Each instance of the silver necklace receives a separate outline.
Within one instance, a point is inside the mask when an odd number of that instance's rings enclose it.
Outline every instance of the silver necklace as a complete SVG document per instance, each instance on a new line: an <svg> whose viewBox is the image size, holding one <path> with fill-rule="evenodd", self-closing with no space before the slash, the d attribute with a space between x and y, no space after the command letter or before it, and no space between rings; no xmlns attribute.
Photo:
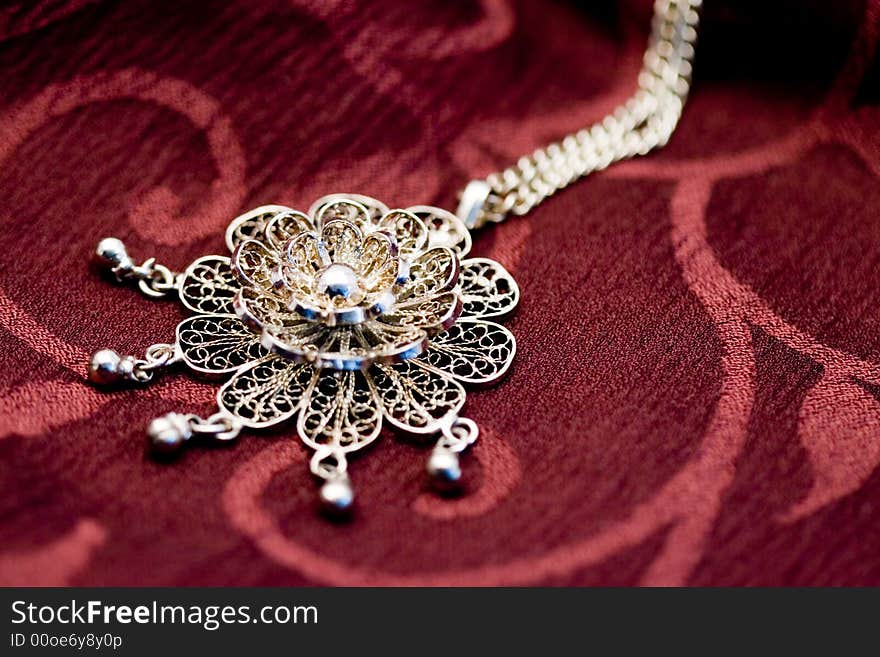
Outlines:
<svg viewBox="0 0 880 657"><path fill-rule="evenodd" d="M320 500L328 511L347 512L355 497L348 471L348 456L376 440L384 424L404 433L436 437L426 468L432 481L441 491L456 487L462 477L458 455L479 437L478 425L461 414L467 387L498 382L511 366L516 350L515 337L498 322L515 309L521 294L513 277L497 261L470 256L470 230L528 212L544 199L578 179L622 159L642 155L666 143L678 123L689 88L700 0L659 0L655 3L652 32L635 94L601 121L520 159L514 166L466 185L456 213L425 205L393 210L375 199L355 194L333 194L318 199L306 213L281 205L260 206L231 221L224 238L230 254L202 256L179 274L151 259L137 266L117 238L102 239L95 258L121 282L133 282L149 297L176 296L194 315L178 324L174 342L151 345L142 358L101 350L91 356L88 378L98 385L149 383L162 371L182 363L195 373L230 377L217 393L217 412L205 418L189 413L171 413L153 420L147 431L155 455L170 456L197 439L222 443L235 440L244 429L260 429L288 422L313 452L309 469L321 481Z"/></svg>

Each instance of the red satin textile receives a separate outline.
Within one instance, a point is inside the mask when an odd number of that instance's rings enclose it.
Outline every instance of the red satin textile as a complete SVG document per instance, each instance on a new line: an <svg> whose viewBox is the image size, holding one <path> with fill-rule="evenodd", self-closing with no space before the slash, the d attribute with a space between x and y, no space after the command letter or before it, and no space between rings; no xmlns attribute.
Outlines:
<svg viewBox="0 0 880 657"><path fill-rule="evenodd" d="M880 83L876 61L880 2L707 2L693 92L678 131L663 152L613 167L556 195L528 215L478 233L473 254L497 258L517 277L524 295L510 327L519 343L518 359L504 384L469 396L467 411L484 428L480 441L463 463L469 487L458 499L437 498L424 490L424 450L388 434L351 467L360 507L350 524L329 523L316 514L306 452L291 428L245 436L231 449L193 449L171 465L144 456L144 427L150 418L174 410L208 413L216 387L175 374L146 389L104 393L85 384L83 367L91 350L108 346L130 354L169 339L184 313L175 303L150 301L98 277L86 263L97 238L117 234L139 258L155 254L177 269L201 254L223 252L223 229L232 217L257 204L282 203L305 209L317 196L336 191L362 192L399 207L420 203L454 206L456 189L554 138L597 120L632 92L651 12L647 3L565 3L540 0L173 2L74 0L7 3L0 11L0 192L0 583L41 585L598 584L784 585L880 584Z"/></svg>

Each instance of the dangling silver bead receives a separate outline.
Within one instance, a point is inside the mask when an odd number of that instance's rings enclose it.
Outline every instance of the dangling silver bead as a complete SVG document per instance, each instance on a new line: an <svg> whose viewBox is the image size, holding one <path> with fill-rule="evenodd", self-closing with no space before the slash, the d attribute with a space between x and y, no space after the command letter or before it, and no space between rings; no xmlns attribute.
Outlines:
<svg viewBox="0 0 880 657"><path fill-rule="evenodd" d="M96 263L106 269L115 273L119 279L127 272L131 271L134 267L134 263L128 255L126 248L122 241L117 238L109 237L101 240L98 244L94 255Z"/></svg>
<svg viewBox="0 0 880 657"><path fill-rule="evenodd" d="M152 420L147 430L150 450L155 454L161 456L169 456L179 451L192 436L192 431L188 417L177 413L170 414Z"/></svg>
<svg viewBox="0 0 880 657"><path fill-rule="evenodd" d="M94 353L90 359L88 369L88 377L91 382L100 385L110 385L120 382L124 376L119 369L122 358L116 351L109 349L102 349Z"/></svg>
<svg viewBox="0 0 880 657"><path fill-rule="evenodd" d="M432 484L441 492L447 492L457 489L461 481L461 470L458 455L454 452L444 447L437 446L432 452L428 460L426 469L431 479Z"/></svg>
<svg viewBox="0 0 880 657"><path fill-rule="evenodd" d="M347 475L340 475L325 481L320 489L319 496L322 507L328 514L339 516L344 516L349 512L354 502L354 490Z"/></svg>
<svg viewBox="0 0 880 657"><path fill-rule="evenodd" d="M121 379L128 381L132 381L136 380L134 373L135 368L138 360L133 356L122 356L117 366L117 372Z"/></svg>

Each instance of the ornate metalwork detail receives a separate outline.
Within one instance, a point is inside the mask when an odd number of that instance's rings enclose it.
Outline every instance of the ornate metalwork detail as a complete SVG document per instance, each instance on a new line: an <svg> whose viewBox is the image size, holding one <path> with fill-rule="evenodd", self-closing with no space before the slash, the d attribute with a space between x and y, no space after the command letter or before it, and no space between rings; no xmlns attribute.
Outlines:
<svg viewBox="0 0 880 657"><path fill-rule="evenodd" d="M184 273L180 285L180 299L187 308L202 314L233 313L232 302L234 296L240 287L231 269L229 257L219 256L207 256L198 259L190 265Z"/></svg>
<svg viewBox="0 0 880 657"><path fill-rule="evenodd" d="M515 352L515 339L504 327L485 319L501 317L514 309L520 293L511 275L499 263L483 258L461 259L472 246L466 226L450 212L426 206L392 210L369 196L333 194L317 201L307 214L279 205L259 207L233 220L225 234L231 256L200 257L177 278L181 303L197 314L179 323L171 362L182 361L195 372L232 375L217 394L219 412L206 420L179 414L158 419L151 428L151 438L162 453L172 452L196 436L230 440L244 427L261 428L295 420L299 437L315 451L311 471L325 482L321 498L336 509L352 501L346 456L378 438L383 422L406 433L439 435L427 467L434 478L448 485L461 476L456 455L478 437L477 425L459 415L467 397L463 384L485 384L498 380L509 368Z"/></svg>
<svg viewBox="0 0 880 657"><path fill-rule="evenodd" d="M418 218L429 228L429 241L428 246L433 249L439 247L451 248L460 258L468 254L472 244L470 234L463 222L451 212L430 206L415 206L407 209Z"/></svg>
<svg viewBox="0 0 880 657"><path fill-rule="evenodd" d="M512 362L516 347L513 335L504 327L489 321L461 320L447 331L435 337L429 351L420 359L431 366L465 383L478 384L490 384L500 379L506 372Z"/></svg>
<svg viewBox="0 0 880 657"><path fill-rule="evenodd" d="M292 416L297 411L314 376L312 368L305 364L293 365L281 357L269 357L252 363L239 371L223 386L218 394L218 404L223 410L239 419L242 424L251 427L267 427L278 423Z"/></svg>
<svg viewBox="0 0 880 657"><path fill-rule="evenodd" d="M466 392L458 382L436 371L419 365L417 359L394 365L375 365L369 372L387 421L400 429L410 433L434 433L440 430L449 418L457 416L466 399Z"/></svg>
<svg viewBox="0 0 880 657"><path fill-rule="evenodd" d="M222 315L198 315L179 323L177 330L177 342L179 351L183 360L190 368L203 373L216 374L231 372L265 356L266 352L261 346L257 337L236 316Z"/></svg>
<svg viewBox="0 0 880 657"><path fill-rule="evenodd" d="M460 280L463 303L462 317L502 317L510 313L519 302L519 289L511 275L497 262L484 258L474 258L463 261Z"/></svg>
<svg viewBox="0 0 880 657"><path fill-rule="evenodd" d="M382 421L382 415L373 390L366 382L365 375L358 371L323 371L316 376L309 391L308 400L299 417L298 430L303 441L315 449L329 448L334 451L347 452L356 450L371 442L378 436Z"/></svg>

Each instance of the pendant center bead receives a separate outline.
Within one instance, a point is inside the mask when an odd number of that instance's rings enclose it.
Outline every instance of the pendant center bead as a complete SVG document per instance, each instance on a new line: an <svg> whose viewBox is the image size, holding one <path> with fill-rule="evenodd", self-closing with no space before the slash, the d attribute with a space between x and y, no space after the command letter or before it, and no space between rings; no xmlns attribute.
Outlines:
<svg viewBox="0 0 880 657"><path fill-rule="evenodd" d="M348 264L334 263L324 268L317 276L316 285L316 291L327 296L336 303L345 302L358 303L364 298L364 293L360 286L358 274Z"/></svg>

